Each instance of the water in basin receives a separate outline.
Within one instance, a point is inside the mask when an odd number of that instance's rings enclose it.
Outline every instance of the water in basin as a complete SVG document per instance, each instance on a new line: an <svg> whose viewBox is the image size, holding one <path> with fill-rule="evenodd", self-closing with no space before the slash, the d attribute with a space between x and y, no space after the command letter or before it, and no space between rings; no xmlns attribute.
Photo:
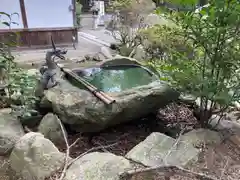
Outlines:
<svg viewBox="0 0 240 180"><path fill-rule="evenodd" d="M156 80L157 80L157 78L155 74L153 74L147 70L139 66L115 66L113 67L95 68L91 68L79 71L74 70L77 74L96 87L100 90L104 92L119 92L124 90L133 88L139 86L146 85Z"/></svg>

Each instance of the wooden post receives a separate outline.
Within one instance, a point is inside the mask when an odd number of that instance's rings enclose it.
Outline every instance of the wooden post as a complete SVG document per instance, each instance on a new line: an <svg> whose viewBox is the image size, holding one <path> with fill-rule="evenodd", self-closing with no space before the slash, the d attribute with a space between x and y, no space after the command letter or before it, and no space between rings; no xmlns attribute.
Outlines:
<svg viewBox="0 0 240 180"><path fill-rule="evenodd" d="M73 6L72 10L73 18L73 23L75 27L76 25L76 21L77 23L76 18L76 0L72 0L72 8Z"/></svg>
<svg viewBox="0 0 240 180"><path fill-rule="evenodd" d="M22 18L24 29L27 29L28 27L28 25L26 13L25 4L24 0L19 0L20 4L21 14L22 14Z"/></svg>
<svg viewBox="0 0 240 180"><path fill-rule="evenodd" d="M76 10L76 0L72 0L72 5L73 9L72 10L73 18L74 32L73 33L75 37L75 42L78 42L78 30L77 25Z"/></svg>

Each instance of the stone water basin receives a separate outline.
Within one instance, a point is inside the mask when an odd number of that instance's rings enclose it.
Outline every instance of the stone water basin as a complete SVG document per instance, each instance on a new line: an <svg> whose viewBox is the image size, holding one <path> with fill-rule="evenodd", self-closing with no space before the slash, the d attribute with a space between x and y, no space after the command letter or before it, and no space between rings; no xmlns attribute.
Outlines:
<svg viewBox="0 0 240 180"><path fill-rule="evenodd" d="M158 81L158 77L153 73L147 69L144 68L140 66L134 65L116 65L118 66L104 67L95 67L82 70L73 70L73 71L85 80L90 83L94 86L98 88L98 90L108 93L116 92L120 92L126 90L140 86L146 85L154 81Z"/></svg>
<svg viewBox="0 0 240 180"><path fill-rule="evenodd" d="M114 125L137 119L157 111L158 109L179 98L179 93L174 90L165 83L161 82L155 74L136 61L122 56L121 58L113 59L96 66L83 69L75 69L72 71L87 81L116 100L116 102L111 104L106 104L95 96L70 76L66 76L59 85L45 92L45 96L42 101L42 105L46 107L50 105L54 111L64 123L68 124L74 130L78 132L97 132Z"/></svg>

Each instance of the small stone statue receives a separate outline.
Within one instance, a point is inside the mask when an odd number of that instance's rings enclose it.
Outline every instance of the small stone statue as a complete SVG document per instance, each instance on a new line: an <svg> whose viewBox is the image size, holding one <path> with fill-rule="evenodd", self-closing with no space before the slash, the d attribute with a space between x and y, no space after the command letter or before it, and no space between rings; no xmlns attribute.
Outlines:
<svg viewBox="0 0 240 180"><path fill-rule="evenodd" d="M55 86L59 84L59 80L61 76L61 72L58 67L62 68L58 65L57 64L54 60L54 57L57 57L63 60L65 60L65 59L64 55L68 52L65 50L61 50L56 48L56 47L53 39L51 35L52 50L51 51L47 51L45 59L47 63L43 64L48 67L44 67L44 65L40 70L40 72L42 75L35 93L36 96L41 97L43 94L44 90L46 90Z"/></svg>
<svg viewBox="0 0 240 180"><path fill-rule="evenodd" d="M54 62L53 56L54 56L56 52L52 51L48 51L45 58L46 62L42 68L40 68L40 72L42 75L37 89L35 94L37 95L35 96L41 96L43 95L43 91L54 87L59 84L59 80L58 79L60 75L60 72L55 61ZM45 66L47 67L44 67Z"/></svg>
<svg viewBox="0 0 240 180"><path fill-rule="evenodd" d="M44 73L43 71L42 77L40 81L42 85L42 86L44 89L48 89L53 87L57 85L58 83L56 75L57 77L57 65L54 61L53 57L51 57L55 54L54 53L53 51L48 51L46 54L46 64L47 68Z"/></svg>

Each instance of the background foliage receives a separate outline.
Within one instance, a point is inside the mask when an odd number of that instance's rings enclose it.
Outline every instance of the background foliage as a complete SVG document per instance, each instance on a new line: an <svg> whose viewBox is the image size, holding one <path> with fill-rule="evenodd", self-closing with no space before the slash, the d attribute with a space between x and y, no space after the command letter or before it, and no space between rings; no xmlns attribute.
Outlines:
<svg viewBox="0 0 240 180"><path fill-rule="evenodd" d="M36 100L38 100L34 95L34 91L36 86L37 80L36 82L37 78L36 75L30 74L25 70L20 68L16 66L15 58L12 54L12 49L17 46L17 43L11 40L13 38L9 38L3 42L1 42L0 49L0 59L1 67L4 67L6 79L5 78L6 92L5 96L8 99L9 105L17 105L21 107L21 115L29 115L29 114L28 110L34 108L35 106ZM18 15L15 13L11 14L3 13L5 12L0 12L0 23L4 24L6 26L11 30L11 24L16 24L16 22L12 22L12 16L14 15ZM19 35L10 31L9 33L9 37ZM7 17L8 21L4 21L1 19L6 19ZM5 97L0 97L3 98Z"/></svg>
<svg viewBox="0 0 240 180"><path fill-rule="evenodd" d="M160 36L156 38L162 42L160 38L167 36L168 42L164 43L164 51L170 52L168 55L167 59L159 60L157 65L155 65L168 79L179 91L191 94L201 99L200 112L200 120L203 126L207 125L212 114L221 112L228 107L234 101L239 101L240 93L239 95L240 81L239 72L240 66L239 61L240 56L239 52L240 32L239 28L240 22L240 5L238 0L224 0L220 1L216 0L212 0L209 4L198 11L193 11L189 12L181 11L169 12L165 9L158 9L156 13L164 14L166 18L176 24L177 28L173 28L174 33L170 36L163 27L157 29L161 31L154 31ZM193 50L193 56L189 56L185 51L179 51L177 46L172 46L172 43L179 43L175 39L175 37L182 42L191 46ZM183 5L194 6L196 5L197 1L189 0L180 1ZM179 0L176 1L178 4Z"/></svg>

